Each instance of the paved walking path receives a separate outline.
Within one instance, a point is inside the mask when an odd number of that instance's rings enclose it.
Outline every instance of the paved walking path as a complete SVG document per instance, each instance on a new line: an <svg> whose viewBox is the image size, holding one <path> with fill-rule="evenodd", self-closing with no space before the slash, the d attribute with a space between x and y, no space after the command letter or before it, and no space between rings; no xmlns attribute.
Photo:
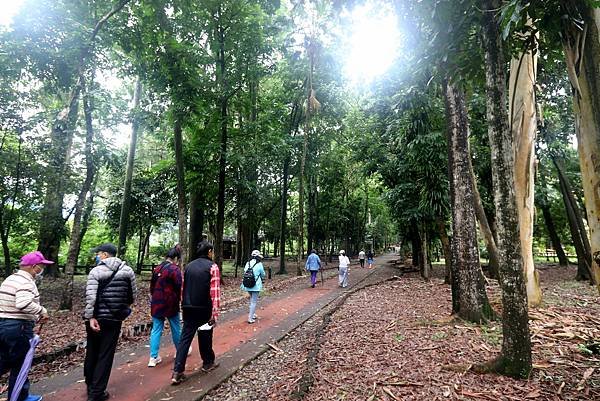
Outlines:
<svg viewBox="0 0 600 401"><path fill-rule="evenodd" d="M343 293L377 271L377 266L373 269L362 269L357 265L352 265L350 275L350 283L348 289L343 289L338 286L337 277L326 280L324 284L319 283L316 288L309 288L309 277L306 277L307 288L296 291L290 291L259 299L258 322L249 326L247 322L247 304L223 314L214 330L213 347L221 366L206 375L200 371L201 363L196 342L194 346L194 353L187 358L186 374L189 380L178 386L170 386L170 380L175 352L169 335L163 336L161 355L163 362L154 368L147 368L149 350L145 342L116 354L108 389L112 400L125 401L157 401L164 400L181 401L198 400L225 379L232 375L243 365L268 349L267 343L274 343L304 322ZM83 380L83 368L79 367L64 375L57 375L33 384L31 392L44 394L44 401L79 401L86 400L86 389ZM394 256L383 256L376 260L378 267L391 260Z"/></svg>

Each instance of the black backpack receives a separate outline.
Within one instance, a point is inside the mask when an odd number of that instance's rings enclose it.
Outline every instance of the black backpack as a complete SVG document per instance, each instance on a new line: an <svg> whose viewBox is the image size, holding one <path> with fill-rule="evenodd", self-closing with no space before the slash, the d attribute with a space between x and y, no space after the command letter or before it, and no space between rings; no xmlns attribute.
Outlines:
<svg viewBox="0 0 600 401"><path fill-rule="evenodd" d="M259 262L255 262L253 266L249 261L249 266L245 271L243 277L242 283L244 287L249 288L253 288L256 284L257 281L255 275L254 277L253 268L255 264Z"/></svg>

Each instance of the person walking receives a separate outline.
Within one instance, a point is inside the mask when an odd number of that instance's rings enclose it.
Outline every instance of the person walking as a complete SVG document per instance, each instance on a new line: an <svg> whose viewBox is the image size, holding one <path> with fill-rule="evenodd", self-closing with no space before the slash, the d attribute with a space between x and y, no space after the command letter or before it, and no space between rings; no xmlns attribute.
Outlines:
<svg viewBox="0 0 600 401"><path fill-rule="evenodd" d="M204 239L198 246L197 252L198 258L187 265L184 273L182 303L183 329L177 349L171 382L172 385L178 385L187 378L184 374L189 348L197 332L200 353L203 362L202 371L207 372L219 367L219 363L215 361L215 355L213 349L213 333L219 313L221 295L219 267L213 261L214 254L213 245Z"/></svg>
<svg viewBox="0 0 600 401"><path fill-rule="evenodd" d="M254 324L257 318L256 311L259 295L262 290L263 285L263 281L266 276L263 264L262 263L262 256L259 250L253 250L251 254L251 259L245 264L244 271L244 277L241 286L242 289L248 292L249 296L249 305L248 324ZM253 287L250 285L254 283Z"/></svg>
<svg viewBox="0 0 600 401"><path fill-rule="evenodd" d="M310 271L311 277L311 287L314 288L317 280L317 274L321 267L321 261L315 249L312 249L310 254L307 258L305 265L305 270Z"/></svg>
<svg viewBox="0 0 600 401"><path fill-rule="evenodd" d="M374 255L372 249L370 249L367 254L367 256L368 268L371 269L374 262Z"/></svg>
<svg viewBox="0 0 600 401"><path fill-rule="evenodd" d="M93 249L101 262L90 271L87 281L85 296L86 302L84 314L87 338L86 352L84 364L84 374L88 392L88 401L103 401L110 398L107 388L116 349L121 330L122 323L131 313L130 307L134 302L137 289L134 271L124 261L116 257L117 251L116 246L110 243L105 243Z"/></svg>
<svg viewBox="0 0 600 401"><path fill-rule="evenodd" d="M339 287L346 288L348 284L348 277L350 261L346 255L344 250L339 250Z"/></svg>
<svg viewBox="0 0 600 401"><path fill-rule="evenodd" d="M365 254L364 249L361 249L361 250L358 255L358 257L361 268L364 268L365 266Z"/></svg>
<svg viewBox="0 0 600 401"><path fill-rule="evenodd" d="M48 318L47 310L40 304L40 298L35 279L41 277L45 266L55 263L46 259L40 251L35 251L22 256L19 266L19 270L5 279L0 286L0 376L10 370L7 399L10 399L26 355L30 348L30 341L34 336L33 328L36 322L43 324ZM18 396L17 401L37 401L42 400L42 396L29 394L30 383L27 377Z"/></svg>
<svg viewBox="0 0 600 401"><path fill-rule="evenodd" d="M150 285L151 307L151 314L153 322L152 330L150 336L150 358L148 363L148 367L154 367L163 361L159 354L160 345L165 319L168 319L172 338L175 347L179 342L181 334L180 309L182 282L182 275L179 265L181 257L181 247L177 245L167 252L165 260L153 269L153 272Z"/></svg>

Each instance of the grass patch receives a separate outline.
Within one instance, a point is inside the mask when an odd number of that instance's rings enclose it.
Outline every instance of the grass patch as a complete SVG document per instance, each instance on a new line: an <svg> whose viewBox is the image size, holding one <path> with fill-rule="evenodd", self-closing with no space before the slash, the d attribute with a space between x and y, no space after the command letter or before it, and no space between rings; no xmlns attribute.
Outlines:
<svg viewBox="0 0 600 401"><path fill-rule="evenodd" d="M435 332L431 337L432 340L435 341L440 341L446 339L448 336L449 335L445 332L441 332L441 331L439 332Z"/></svg>
<svg viewBox="0 0 600 401"><path fill-rule="evenodd" d="M502 339L502 334L501 330L497 327L493 326L481 326L481 335L485 342L493 346L500 346Z"/></svg>
<svg viewBox="0 0 600 401"><path fill-rule="evenodd" d="M405 336L403 334L399 333L398 333L394 335L394 339L399 342L401 342L405 340Z"/></svg>

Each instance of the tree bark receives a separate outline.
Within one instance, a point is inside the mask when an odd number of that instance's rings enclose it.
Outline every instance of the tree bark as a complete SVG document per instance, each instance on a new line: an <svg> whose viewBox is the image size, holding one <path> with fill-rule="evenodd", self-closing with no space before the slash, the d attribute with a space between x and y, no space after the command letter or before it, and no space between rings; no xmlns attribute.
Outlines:
<svg viewBox="0 0 600 401"><path fill-rule="evenodd" d="M469 158L469 165L470 173L473 189L473 200L474 208L477 219L485 243L489 258L489 275L493 278L498 278L499 260L498 250L496 245L496 241L489 224L481 199L477 184L477 180L475 175L470 157Z"/></svg>
<svg viewBox="0 0 600 401"><path fill-rule="evenodd" d="M541 175L542 194L542 198L539 205L542 213L553 248L556 252L560 266L569 266L569 261L565 253L561 243L560 238L556 230L556 229L547 196L547 183L544 175Z"/></svg>
<svg viewBox="0 0 600 401"><path fill-rule="evenodd" d="M423 279L429 281L431 275L428 254L428 247L427 230L425 227L421 227L419 231L419 238L421 246L420 245L419 267L420 273Z"/></svg>
<svg viewBox="0 0 600 401"><path fill-rule="evenodd" d="M513 139L515 155L514 164L515 193L519 220L521 247L529 307L538 307L542 301L542 295L539 280L539 276L535 268L533 253L534 192L535 137L537 130L537 120L535 91L538 51L527 49L522 52L518 58L513 58L510 63L509 90L509 124Z"/></svg>
<svg viewBox="0 0 600 401"><path fill-rule="evenodd" d="M225 29L219 25L216 29L216 34L218 42L217 65L217 75L218 84L221 94L218 100L218 106L220 114L219 122L220 126L219 172L218 177L217 212L215 230L215 242L214 246L215 262L222 271L223 257L223 242L225 211L227 154L228 134L228 93L229 89L226 84L225 34Z"/></svg>
<svg viewBox="0 0 600 401"><path fill-rule="evenodd" d="M444 255L445 263L445 273L444 284L451 284L452 270L452 262L451 243L447 233L446 224L442 219L438 219L436 223L437 225L438 231L442 245L442 250Z"/></svg>
<svg viewBox="0 0 600 401"><path fill-rule="evenodd" d="M287 274L285 256L286 258L286 248L285 244L286 240L287 220L288 185L290 158L287 154L283 162L282 179L281 199L280 220L280 236L279 240L280 258L279 269L278 274Z"/></svg>
<svg viewBox="0 0 600 401"><path fill-rule="evenodd" d="M132 181L135 157L138 135L140 127L140 102L142 94L142 88L141 79L138 77L136 81L133 100L133 110L131 135L126 168L126 175L124 183L124 187L123 198L121 208L119 228L118 251L118 257L123 258L126 253L127 245L127 239L130 214L131 192Z"/></svg>
<svg viewBox="0 0 600 401"><path fill-rule="evenodd" d="M71 238L65 268L65 274L70 277L74 274L78 259L82 240L83 239L81 226L85 203L92 186L95 175L95 170L94 159L92 151L94 135L92 120L92 112L93 108L90 96L85 84L83 84L83 106L86 130L86 137L84 150L86 166L86 175L76 202L72 227L71 232ZM64 305L70 310L73 304L69 301L70 305Z"/></svg>
<svg viewBox="0 0 600 401"><path fill-rule="evenodd" d="M571 23L563 32L563 46L566 58L568 74L573 90L573 105L575 117L575 124L588 224L590 232L591 243L593 279L600 293L600 9L596 8L584 1L579 1L574 4L579 9L584 25L582 30L580 24Z"/></svg>
<svg viewBox="0 0 600 401"><path fill-rule="evenodd" d="M22 161L22 147L23 141L21 128L19 128L17 159L13 193L11 202L10 211L7 215L6 210L6 200L4 198L0 204L0 237L3 248L5 277L7 277L12 273L10 253L8 242L13 220L14 222L14 212L15 206L20 190L20 184Z"/></svg>
<svg viewBox="0 0 600 401"><path fill-rule="evenodd" d="M524 378L528 376L532 368L531 343L528 321L528 312L527 295L523 271L519 222L515 192L513 139L508 126L508 117L506 88L505 61L497 11L501 5L501 0L486 0L483 4L483 42L485 57L486 97L488 131L491 153L492 174L496 212L496 221L498 232L499 268L500 284L502 291L502 316L503 338L501 354L489 364L489 369L508 376Z"/></svg>
<svg viewBox="0 0 600 401"><path fill-rule="evenodd" d="M452 238L451 243L452 265L456 274L454 278L458 292L458 315L463 319L473 322L483 322L493 318L493 312L488 300L480 264L476 230L476 220L474 206L474 188L471 173L469 143L469 134L468 115L464 98L464 92L446 80L444 84L444 94L448 132L449 153L448 158L450 167L452 216Z"/></svg>
<svg viewBox="0 0 600 401"><path fill-rule="evenodd" d="M189 261L188 254L188 212L187 197L185 181L184 159L183 150L182 125L181 116L175 116L174 127L174 142L176 169L178 204L178 225L179 243L181 247L181 257L182 265L186 265Z"/></svg>
<svg viewBox="0 0 600 401"><path fill-rule="evenodd" d="M203 238L204 214L204 194L200 190L196 190L191 194L190 211L189 245L189 261L197 259L197 247Z"/></svg>
<svg viewBox="0 0 600 401"><path fill-rule="evenodd" d="M558 173L559 185L567 215L567 219L569 226L578 261L578 269L576 279L581 281L592 280L593 284L592 261L590 247L585 229L582 229L583 223L578 208L579 207L573 195L570 184L561 167L560 163L553 157L553 161Z"/></svg>

